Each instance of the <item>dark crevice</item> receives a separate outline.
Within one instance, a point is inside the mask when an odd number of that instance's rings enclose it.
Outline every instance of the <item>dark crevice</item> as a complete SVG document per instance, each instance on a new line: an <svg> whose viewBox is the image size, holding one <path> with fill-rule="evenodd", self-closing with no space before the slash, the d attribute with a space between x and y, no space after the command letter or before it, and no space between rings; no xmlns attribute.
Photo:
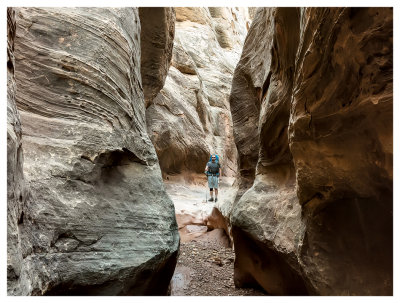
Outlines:
<svg viewBox="0 0 400 303"><path fill-rule="evenodd" d="M13 64L11 60L8 60L7 63L7 67L11 72L15 69L14 68Z"/></svg>
<svg viewBox="0 0 400 303"><path fill-rule="evenodd" d="M321 200L325 197L324 196L322 193L318 192L316 193L310 198L304 202L302 204L303 209L305 205L311 201L315 199Z"/></svg>
<svg viewBox="0 0 400 303"><path fill-rule="evenodd" d="M122 148L122 150L114 150L105 152L100 154L95 158L94 163L102 166L102 168L127 165L133 162L134 162L146 165L146 162L142 160L132 152L126 148Z"/></svg>
<svg viewBox="0 0 400 303"><path fill-rule="evenodd" d="M284 125L281 129L278 135L277 140L278 141L279 141L287 129L288 127L288 125Z"/></svg>
<svg viewBox="0 0 400 303"><path fill-rule="evenodd" d="M270 71L263 85L262 92L262 96L261 101L263 101L266 97L270 84L270 80L271 78L272 72Z"/></svg>
<svg viewBox="0 0 400 303"><path fill-rule="evenodd" d="M307 295L308 292L303 279L298 271L291 267L286 260L291 257L268 247L268 244L255 239L249 234L238 227L233 226L232 230L235 246L235 259L234 280L236 287L261 287L270 294L275 295Z"/></svg>
<svg viewBox="0 0 400 303"><path fill-rule="evenodd" d="M22 211L18 220L18 225L23 224L24 220L24 212Z"/></svg>
<svg viewBox="0 0 400 303"><path fill-rule="evenodd" d="M59 233L57 237L53 240L50 246L53 247L54 247L55 243L56 243L60 240L65 239L71 239L75 240L79 242L83 242L77 238L71 231L65 231L60 233Z"/></svg>

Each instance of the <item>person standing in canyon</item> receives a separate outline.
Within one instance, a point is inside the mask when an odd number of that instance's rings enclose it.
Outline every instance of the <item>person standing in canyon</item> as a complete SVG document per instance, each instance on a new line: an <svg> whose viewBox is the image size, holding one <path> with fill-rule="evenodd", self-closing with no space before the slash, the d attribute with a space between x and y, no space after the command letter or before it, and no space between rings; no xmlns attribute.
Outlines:
<svg viewBox="0 0 400 303"><path fill-rule="evenodd" d="M208 162L205 168L205 174L207 175L208 179L208 185L210 189L210 199L207 201L213 201L217 202L218 198L218 189L219 177L221 173L221 168L218 157L215 154L211 156L211 161ZM213 192L215 192L215 201L213 198Z"/></svg>

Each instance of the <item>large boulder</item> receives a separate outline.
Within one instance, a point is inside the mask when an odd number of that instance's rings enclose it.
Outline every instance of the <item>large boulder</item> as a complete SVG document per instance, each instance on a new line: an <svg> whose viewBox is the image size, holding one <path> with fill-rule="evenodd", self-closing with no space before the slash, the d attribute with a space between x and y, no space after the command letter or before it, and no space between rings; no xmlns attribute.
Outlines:
<svg viewBox="0 0 400 303"><path fill-rule="evenodd" d="M392 101L393 12L390 8L264 8L257 11L247 37L241 59L235 71L230 99L236 144L238 149L242 188L228 213L235 247L235 283L239 286L258 284L271 294L368 295L392 295L393 242L392 217L393 192Z"/></svg>
<svg viewBox="0 0 400 303"><path fill-rule="evenodd" d="M9 294L26 295L131 295L165 295L176 264L179 239L173 205L164 189L156 153L147 133L145 121L145 105L141 80L141 68L140 20L138 10L130 8L18 8L17 13L17 33L15 44L17 94L16 99L21 115L25 161L24 172L30 184L34 201L26 207L20 226L21 233L25 235L17 287L9 290Z"/></svg>
<svg viewBox="0 0 400 303"><path fill-rule="evenodd" d="M232 121L230 112L229 97L233 72L239 58L244 40L247 33L246 22L250 21L247 10L243 8L175 8L176 16L175 36L171 66L164 87L146 109L146 115L148 131L157 153L164 176L167 175L203 172L210 153L218 153L222 160L223 174L227 176L234 176L237 169L237 154L233 136Z"/></svg>

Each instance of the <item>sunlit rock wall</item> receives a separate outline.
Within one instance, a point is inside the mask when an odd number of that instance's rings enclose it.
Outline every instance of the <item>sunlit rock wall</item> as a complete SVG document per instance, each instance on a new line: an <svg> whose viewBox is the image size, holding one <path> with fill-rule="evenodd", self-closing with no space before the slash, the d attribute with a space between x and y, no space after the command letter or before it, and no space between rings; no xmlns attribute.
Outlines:
<svg viewBox="0 0 400 303"><path fill-rule="evenodd" d="M223 175L234 176L237 169L237 154L234 142L229 97L233 72L239 58L250 21L247 9L243 8L180 8L175 8L176 14L175 36L172 59L165 85L158 95L148 105L146 112L147 125L150 137L155 146L162 170L164 174L202 173L211 153L217 153L221 158Z"/></svg>

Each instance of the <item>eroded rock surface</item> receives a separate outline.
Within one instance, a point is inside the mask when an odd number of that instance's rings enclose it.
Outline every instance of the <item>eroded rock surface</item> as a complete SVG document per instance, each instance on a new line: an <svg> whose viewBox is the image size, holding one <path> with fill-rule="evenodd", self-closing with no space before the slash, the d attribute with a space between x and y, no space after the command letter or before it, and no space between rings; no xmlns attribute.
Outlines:
<svg viewBox="0 0 400 303"><path fill-rule="evenodd" d="M264 8L258 9L246 39L241 59L235 71L230 99L235 138L239 156L240 188L230 214L236 256L235 265L235 283L240 286L259 284L270 294L371 295L392 295L392 202L392 160L393 154L392 139L392 101L393 11L388 8Z"/></svg>
<svg viewBox="0 0 400 303"><path fill-rule="evenodd" d="M141 28L140 36L141 38L141 71L143 88L146 108L163 87L169 69L172 56L172 52L175 30L175 13L174 8L166 7L140 7L139 12Z"/></svg>
<svg viewBox="0 0 400 303"><path fill-rule="evenodd" d="M141 80L141 62L140 23L138 10L131 8L18 8L17 13L17 33L15 44L17 94L16 99L21 116L25 159L24 172L30 184L34 201L27 206L19 229L26 238L21 249L22 258L17 284L7 292L16 295L129 295L165 295L176 263L179 240L173 204L165 192L155 150L147 134L145 119L145 105Z"/></svg>
<svg viewBox="0 0 400 303"><path fill-rule="evenodd" d="M175 8L176 16L175 36L171 66L164 87L149 105L146 111L147 125L150 137L156 149L162 171L165 175L172 174L183 174L187 171L198 173L202 173L210 153L218 153L222 160L223 174L227 176L233 176L237 168L237 155L236 148L234 143L229 101L233 71L239 59L244 39L247 32L246 24L250 22L246 8Z"/></svg>
<svg viewBox="0 0 400 303"><path fill-rule="evenodd" d="M22 241L21 229L24 219L24 212L25 206L29 198L29 190L24 177L23 168L23 161L22 134L20 116L16 104L15 98L16 92L15 71L14 43L16 30L15 11L13 8L7 8L7 104L7 285L8 289L14 289L18 282L18 278L21 274L22 253L21 250Z"/></svg>

